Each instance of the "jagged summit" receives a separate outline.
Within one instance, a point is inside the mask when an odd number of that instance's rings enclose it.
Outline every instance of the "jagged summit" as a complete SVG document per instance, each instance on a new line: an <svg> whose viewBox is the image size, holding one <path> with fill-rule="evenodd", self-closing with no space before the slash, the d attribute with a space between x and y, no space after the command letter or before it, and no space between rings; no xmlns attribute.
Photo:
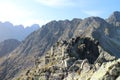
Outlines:
<svg viewBox="0 0 120 80"><path fill-rule="evenodd" d="M61 24L59 23L64 24L72 23L81 22L83 20L78 18L74 18L71 20L66 19L64 20L57 20L59 21L53 20L46 24L47 25L54 24L58 24L56 23ZM44 24L44 26L45 26L45 25Z"/></svg>
<svg viewBox="0 0 120 80"><path fill-rule="evenodd" d="M115 26L120 26L120 12L118 11L117 11L113 12L113 13L107 20L107 22L114 25Z"/></svg>
<svg viewBox="0 0 120 80"><path fill-rule="evenodd" d="M77 22L77 21L81 22L83 20L78 18L74 18L70 21L73 22Z"/></svg>
<svg viewBox="0 0 120 80"><path fill-rule="evenodd" d="M101 22L102 21L103 22L105 20L99 17L87 17L89 18L85 18L84 20L89 21L96 21Z"/></svg>
<svg viewBox="0 0 120 80"><path fill-rule="evenodd" d="M113 13L109 18L113 19L113 21L120 21L120 12L118 11L117 11L113 12Z"/></svg>

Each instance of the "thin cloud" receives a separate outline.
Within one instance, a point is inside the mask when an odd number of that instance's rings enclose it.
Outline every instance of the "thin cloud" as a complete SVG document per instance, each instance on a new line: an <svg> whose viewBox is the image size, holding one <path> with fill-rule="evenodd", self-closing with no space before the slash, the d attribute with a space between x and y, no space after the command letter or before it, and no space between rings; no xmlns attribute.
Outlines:
<svg viewBox="0 0 120 80"><path fill-rule="evenodd" d="M82 12L87 15L90 16L99 16L103 14L103 11L97 10L83 10Z"/></svg>
<svg viewBox="0 0 120 80"><path fill-rule="evenodd" d="M9 21L15 24L16 25L21 24L24 22L26 22L26 19L23 18L28 18L29 20L29 16L30 17L35 14L27 10L23 9L19 7L13 3L7 2L1 2L0 5L0 21L6 22L4 21ZM25 24L23 24L23 25L24 25Z"/></svg>
<svg viewBox="0 0 120 80"><path fill-rule="evenodd" d="M71 0L35 0L38 2L43 5L53 7L60 7L71 6L75 5L73 1Z"/></svg>
<svg viewBox="0 0 120 80"><path fill-rule="evenodd" d="M24 17L32 15L31 14L31 13L25 10L20 9L19 7L12 3L7 3L3 2L5 3L0 3L0 18L5 19L9 19L10 18L14 19Z"/></svg>
<svg viewBox="0 0 120 80"><path fill-rule="evenodd" d="M30 18L32 19L27 20L21 24L24 24L25 27L30 26L34 24L39 24L40 26L44 25L50 21L51 20L39 19L34 19Z"/></svg>

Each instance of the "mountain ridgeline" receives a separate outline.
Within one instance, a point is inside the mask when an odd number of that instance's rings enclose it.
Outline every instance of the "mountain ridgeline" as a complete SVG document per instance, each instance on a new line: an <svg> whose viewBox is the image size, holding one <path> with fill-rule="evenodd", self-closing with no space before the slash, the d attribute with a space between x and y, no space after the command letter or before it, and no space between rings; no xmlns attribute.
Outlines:
<svg viewBox="0 0 120 80"><path fill-rule="evenodd" d="M34 71L29 69L34 69L35 64L34 64L37 58L40 57L40 60L45 58L47 51L50 51L51 47L57 43L58 43L61 41L68 41L71 39L76 39L76 37L80 37L80 40L83 39L87 40L87 42L83 41L86 43L75 43L75 46L72 45L72 47L68 45L66 46L66 50L68 49L69 58L73 59L73 63L70 63L71 67L74 63L76 65L78 64L74 62L77 61L81 64L82 62L78 60L83 60L87 59L89 64L88 65L94 64L96 61L96 60L100 59L102 60L99 55L105 54L110 56L111 54L112 58L114 56L117 58L107 59L105 56L105 62L110 61L116 60L118 58L120 58L120 16L120 12L116 11L107 19L106 20L99 17L89 17L82 20L83 19L78 19L76 18L70 21L68 20L52 21L44 25L39 29L30 34L13 52L10 53L8 53L12 55L8 57L4 62L0 63L0 67L2 67L2 69L0 69L0 80L16 80L18 76L22 75L24 74L25 76L26 71ZM71 75L67 73L67 75L63 75L65 80L70 80L68 77ZM52 78L52 76L49 76L48 80L55 79L57 78ZM67 47L70 47L70 49L73 49L73 52L69 52L69 48ZM85 55L86 56L83 56L80 54L77 53L84 53ZM117 74L114 79L118 79L116 77L120 76L118 75ZM30 78L26 78L25 80L30 80ZM72 42L68 42L66 43L72 44ZM92 49L90 47L91 45L94 49ZM49 70L49 66L48 68L45 70ZM94 70L94 67L92 67L92 70ZM81 80L86 80L84 79L78 79ZM79 48L78 46L78 44L80 44ZM55 47L58 48L54 50L60 49L59 48ZM71 57L70 55L75 55ZM41 72L44 73L44 70ZM59 79L63 79L63 77ZM91 80L95 80L93 79L91 78ZM96 40L97 42L97 43L95 42ZM86 51L87 49L88 51L88 52ZM87 56L88 53L89 56ZM92 56L96 55L95 56L95 57ZM72 58L76 57L75 58L75 59ZM59 58L58 61L59 63ZM65 69L67 68L62 68ZM64 71L67 72L69 71ZM53 73L55 72L50 72ZM23 80L25 79L20 79ZM76 46L77 44L77 48ZM81 47L82 45L82 49Z"/></svg>
<svg viewBox="0 0 120 80"><path fill-rule="evenodd" d="M20 41L24 40L28 35L39 28L39 25L35 24L29 27L25 28L24 27L23 25L16 25L16 26L9 22L3 22L5 23L0 22L0 42L5 40L8 39L16 39Z"/></svg>

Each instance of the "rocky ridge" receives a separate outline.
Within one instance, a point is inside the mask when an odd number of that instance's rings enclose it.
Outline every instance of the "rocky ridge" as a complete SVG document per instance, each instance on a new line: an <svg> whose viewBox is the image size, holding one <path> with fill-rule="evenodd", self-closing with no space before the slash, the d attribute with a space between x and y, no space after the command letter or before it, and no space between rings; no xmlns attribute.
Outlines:
<svg viewBox="0 0 120 80"><path fill-rule="evenodd" d="M99 42L96 40L91 39L87 37L86 38L82 38L78 37L77 38L73 38L69 41L62 41L58 42L54 45L51 48L44 56L45 57L36 59L35 64L37 66L29 70L23 75L19 78L17 79L22 80L100 80L98 79L105 80L109 80L109 79L113 80L117 80L118 77L120 77L120 62L119 58L117 61L116 59L113 55L112 57L109 53L103 51L103 53L100 51L102 51L100 47ZM100 73L101 71L101 75L97 75ZM104 71L103 69L104 67ZM108 72L110 73L107 73Z"/></svg>

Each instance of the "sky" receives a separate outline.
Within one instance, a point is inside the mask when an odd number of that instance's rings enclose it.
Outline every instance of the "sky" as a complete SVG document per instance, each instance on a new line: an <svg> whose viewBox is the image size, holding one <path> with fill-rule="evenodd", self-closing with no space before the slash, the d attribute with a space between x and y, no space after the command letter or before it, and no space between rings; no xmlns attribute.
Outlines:
<svg viewBox="0 0 120 80"><path fill-rule="evenodd" d="M8 21L14 24L14 25L18 25L21 24L25 26L25 27L30 26L33 24L39 24L41 26L45 24L50 21L55 20L63 20L67 19L72 20L74 18L79 18L83 19L90 16L98 16L103 18L107 18L108 17L115 11L120 11L120 0L0 0L0 21L3 22Z"/></svg>

